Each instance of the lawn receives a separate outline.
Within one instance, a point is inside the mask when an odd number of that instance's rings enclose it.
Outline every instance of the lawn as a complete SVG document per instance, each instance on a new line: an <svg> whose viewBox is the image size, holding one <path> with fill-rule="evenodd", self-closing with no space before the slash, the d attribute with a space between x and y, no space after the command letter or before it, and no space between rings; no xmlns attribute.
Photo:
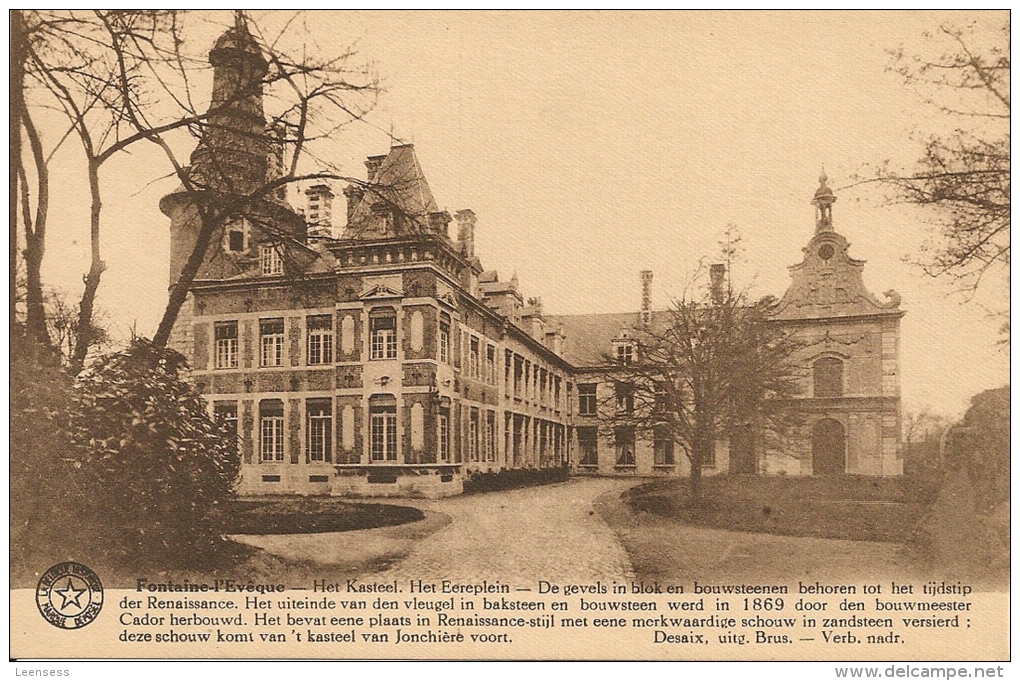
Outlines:
<svg viewBox="0 0 1020 681"><path fill-rule="evenodd" d="M223 534L298 534L351 531L396 525L422 520L425 516L419 509L389 504L352 503L329 497L235 499L218 513L217 521L221 524Z"/></svg>
<svg viewBox="0 0 1020 681"><path fill-rule="evenodd" d="M904 478L881 478L847 476L791 478L755 476L718 476L703 479L703 503L698 507L691 506L687 479L660 480L637 487L625 493L624 500L634 511L651 513L697 526L777 535L904 543L909 542L928 507L923 497Z"/></svg>
<svg viewBox="0 0 1020 681"><path fill-rule="evenodd" d="M329 497L234 499L215 515L223 535L230 536L213 557L206 555L197 561L185 560L182 567L168 569L166 565L153 564L127 568L111 557L91 551L85 536L79 555L42 555L38 552L28 562L13 546L11 560L11 588L34 588L42 572L53 564L69 559L84 562L97 572L106 588L132 588L137 578L143 577L152 582L167 581L200 583L219 578L301 586L310 585L314 579L341 581L374 572L404 557L418 541L448 524L450 518L438 513L425 514L417 508L386 504L352 503ZM314 544L319 560L292 559L288 554L288 545L299 541Z"/></svg>

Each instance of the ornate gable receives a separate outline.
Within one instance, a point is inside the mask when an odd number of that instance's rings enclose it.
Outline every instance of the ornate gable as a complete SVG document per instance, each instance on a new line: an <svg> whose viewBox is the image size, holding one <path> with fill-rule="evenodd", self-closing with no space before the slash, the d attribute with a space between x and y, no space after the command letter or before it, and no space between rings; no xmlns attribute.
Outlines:
<svg viewBox="0 0 1020 681"><path fill-rule="evenodd" d="M790 267L792 281L781 301L776 315L777 319L803 319L899 313L900 296L893 290L886 291L884 295L887 300L881 301L867 290L863 281L863 269L866 261L851 258L848 253L849 243L843 236L832 229L831 207L835 197L828 188L824 174L814 202L819 209L816 233L804 250L805 257L801 263Z"/></svg>

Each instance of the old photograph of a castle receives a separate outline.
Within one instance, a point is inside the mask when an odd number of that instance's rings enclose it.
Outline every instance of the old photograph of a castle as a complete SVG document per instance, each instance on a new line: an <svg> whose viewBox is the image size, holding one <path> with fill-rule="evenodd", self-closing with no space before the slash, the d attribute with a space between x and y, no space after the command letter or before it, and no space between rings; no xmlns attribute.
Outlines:
<svg viewBox="0 0 1020 681"><path fill-rule="evenodd" d="M200 10L11 10L11 657L791 660L1009 660L1009 439L1010 17L1008 12L432 12Z"/></svg>

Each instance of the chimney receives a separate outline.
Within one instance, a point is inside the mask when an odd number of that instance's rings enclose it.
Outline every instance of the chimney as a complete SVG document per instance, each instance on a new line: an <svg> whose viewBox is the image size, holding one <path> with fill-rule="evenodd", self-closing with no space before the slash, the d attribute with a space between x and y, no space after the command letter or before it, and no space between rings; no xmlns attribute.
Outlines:
<svg viewBox="0 0 1020 681"><path fill-rule="evenodd" d="M428 225L430 230L449 239L448 228L451 218L447 211L433 212L428 214Z"/></svg>
<svg viewBox="0 0 1020 681"><path fill-rule="evenodd" d="M653 275L652 270L645 270L640 273L642 287L641 308L641 323L646 326L651 322L651 287Z"/></svg>
<svg viewBox="0 0 1020 681"><path fill-rule="evenodd" d="M475 254L474 243L474 233L476 222L476 217L471 209L465 209L456 212L455 215L458 225L458 241L463 254L469 258L473 258Z"/></svg>
<svg viewBox="0 0 1020 681"><path fill-rule="evenodd" d="M371 156L366 159L365 164L367 171L367 180L369 183L374 182L378 171L384 160L386 159L386 155L378 155L374 156Z"/></svg>
<svg viewBox="0 0 1020 681"><path fill-rule="evenodd" d="M332 236L332 202L334 195L330 186L324 182L320 182L306 189L305 193L307 200L306 218L312 227L312 233L321 236Z"/></svg>
<svg viewBox="0 0 1020 681"><path fill-rule="evenodd" d="M712 302L716 305L721 305L725 300L725 288L726 266L723 264L712 264L710 267L711 293Z"/></svg>

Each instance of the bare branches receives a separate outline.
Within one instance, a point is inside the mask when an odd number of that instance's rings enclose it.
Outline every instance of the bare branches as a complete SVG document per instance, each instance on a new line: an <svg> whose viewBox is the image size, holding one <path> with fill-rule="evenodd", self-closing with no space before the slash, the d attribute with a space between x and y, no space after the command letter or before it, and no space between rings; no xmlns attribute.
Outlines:
<svg viewBox="0 0 1020 681"><path fill-rule="evenodd" d="M1002 291L1007 301L1002 315L1008 318L1008 290L1010 259L1010 37L1007 17L996 42L980 48L973 30L942 26L934 37L947 38L951 48L935 59L905 55L902 49L894 53L893 69L926 102L938 107L946 116L960 118L966 123L949 135L933 135L926 141L923 153L912 171L901 171L885 166L878 169L872 180L887 188L891 201L917 205L931 210L935 224L929 238L922 244L915 263L929 276L950 278L969 300L986 285L989 274L1004 277L990 284ZM1008 323L1002 328L1008 346Z"/></svg>
<svg viewBox="0 0 1020 681"><path fill-rule="evenodd" d="M717 281L716 288L698 296L692 287L666 311L655 314L650 323L628 330L626 336L616 340L618 355L605 357L601 380L615 390L605 392L599 411L610 427L633 426L641 430L666 432L682 446L691 466L692 493L697 498L701 468L712 459L711 451L718 436L726 436L736 426L750 426L758 430L781 432L792 423L784 405L799 392L797 369L790 358L799 346L792 336L771 320L773 298L752 302L744 292L733 292L727 284ZM630 350L618 350L630 343Z"/></svg>
<svg viewBox="0 0 1020 681"><path fill-rule="evenodd" d="M207 41L190 42L189 18L208 21L204 12L164 10L96 10L88 11L24 11L27 27L25 44L26 86L31 106L62 111L85 153L92 196L90 215L92 262L79 308L82 318L78 325L87 336L93 302L104 266L99 249L102 207L99 168L143 140L161 149L169 169L141 171L163 177L175 175L199 219L196 250L175 286L156 339L165 341L216 229L240 215L260 216L268 202L290 212L291 219L301 220L286 203L287 187L309 178L342 178L339 172L323 172L310 164L327 154L314 151L345 126L361 120L374 105L379 80L370 67L356 64L351 49L317 61L307 57L302 43L298 58L286 52L296 14L268 40L256 45L248 30L261 37L264 30L243 14L235 18L233 38L213 46L225 60L237 58L236 49L247 49L251 67L231 88L220 87L213 103L200 110L193 95L195 83L206 80L213 59ZM290 234L271 220L260 220L257 228L270 239L284 240ZM199 144L191 160L178 158L177 148ZM76 362L84 361L89 339L80 337L81 347L74 354ZM12 182L12 197L21 192L17 175ZM244 33L249 44L230 43ZM45 214L42 192L36 202ZM46 222L35 217L35 230ZM12 216L25 213L12 207Z"/></svg>

